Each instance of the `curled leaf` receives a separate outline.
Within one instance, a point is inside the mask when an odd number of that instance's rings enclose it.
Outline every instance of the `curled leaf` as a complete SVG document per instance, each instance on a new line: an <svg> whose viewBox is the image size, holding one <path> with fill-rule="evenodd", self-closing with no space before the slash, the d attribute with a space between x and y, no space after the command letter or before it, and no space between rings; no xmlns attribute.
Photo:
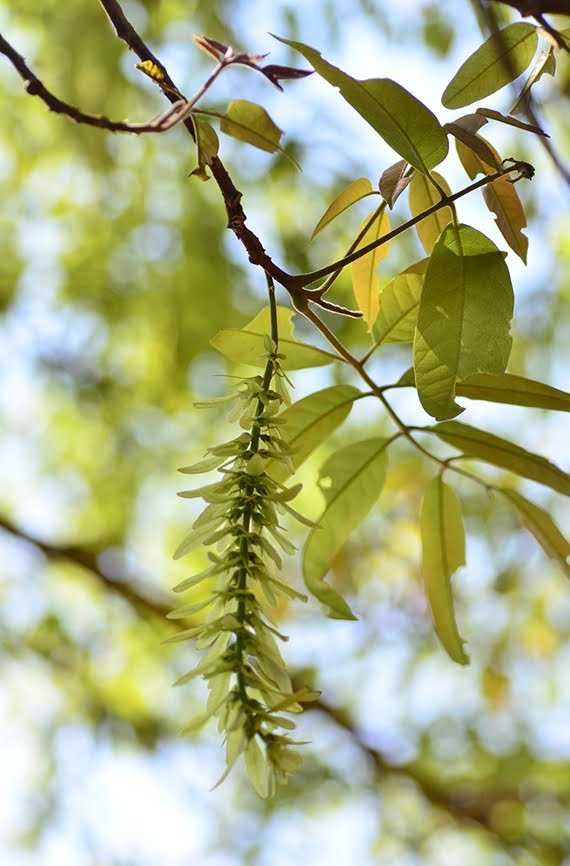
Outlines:
<svg viewBox="0 0 570 866"><path fill-rule="evenodd" d="M408 164L405 160L399 160L383 172L379 180L379 189L382 196L391 210L398 199L411 181L411 174L407 174Z"/></svg>

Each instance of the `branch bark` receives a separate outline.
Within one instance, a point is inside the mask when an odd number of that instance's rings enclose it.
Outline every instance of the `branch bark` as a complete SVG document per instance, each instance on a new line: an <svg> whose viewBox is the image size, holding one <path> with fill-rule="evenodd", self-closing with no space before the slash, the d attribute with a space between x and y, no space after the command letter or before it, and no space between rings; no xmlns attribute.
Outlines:
<svg viewBox="0 0 570 866"><path fill-rule="evenodd" d="M173 607L167 596L148 592L142 589L143 581L130 582L114 579L101 568L100 559L105 550L76 546L60 546L44 541L19 527L6 517L0 517L0 528L18 540L39 550L50 561L66 561L90 572L105 589L127 601L134 610L145 616L164 619Z"/></svg>
<svg viewBox="0 0 570 866"><path fill-rule="evenodd" d="M546 13L570 15L570 0L493 0L493 2L499 2L503 5L507 5L518 10L523 17L542 15Z"/></svg>

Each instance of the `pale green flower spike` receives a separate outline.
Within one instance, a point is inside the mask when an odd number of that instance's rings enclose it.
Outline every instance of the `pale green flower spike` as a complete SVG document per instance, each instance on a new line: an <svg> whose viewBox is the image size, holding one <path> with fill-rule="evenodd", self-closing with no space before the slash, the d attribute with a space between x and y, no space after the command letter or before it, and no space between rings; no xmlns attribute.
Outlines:
<svg viewBox="0 0 570 866"><path fill-rule="evenodd" d="M280 713L301 713L301 702L316 700L320 694L304 689L295 693L277 642L287 639L274 628L267 607L275 605L278 598L307 600L276 577L274 566L281 570L282 562L278 548L288 554L296 552L279 525L279 514L285 512L304 523L308 522L286 503L297 495L301 485L287 488L266 473L270 463L290 463L290 449L280 436L280 410L290 404L286 376L280 365L276 315L272 317L272 335L265 338L267 361L264 375L243 379L238 385L229 417L246 431L231 441L210 449L205 459L180 471L191 474L216 468L223 476L218 482L180 493L183 498L203 498L207 504L174 556L178 557L202 544L216 548L209 555L212 565L196 575L183 580L174 590L180 591L194 587L203 580L216 578L211 598L186 605L170 614L170 618L181 618L208 609L208 616L203 623L171 637L170 642L194 639L197 648L206 650L196 668L178 680L178 685L201 675L209 686L207 709L187 726L186 732L198 731L211 717L217 718L219 731L225 734L227 769L217 784L221 783L242 753L250 782L261 798L273 795L276 782L286 783L289 775L297 770L303 758L292 747L298 744L284 733L295 730L295 721ZM275 310L274 294L270 286L270 302ZM217 405L225 400L200 405Z"/></svg>

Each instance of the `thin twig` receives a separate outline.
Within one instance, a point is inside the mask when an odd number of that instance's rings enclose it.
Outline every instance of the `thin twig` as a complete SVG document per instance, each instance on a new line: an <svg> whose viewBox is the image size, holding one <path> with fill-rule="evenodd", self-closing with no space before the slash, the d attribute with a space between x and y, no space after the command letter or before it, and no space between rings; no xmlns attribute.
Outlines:
<svg viewBox="0 0 570 866"><path fill-rule="evenodd" d="M185 103L177 99L174 104L169 110L150 121L141 123L132 123L125 121L115 121L103 115L94 115L83 111L59 98L50 91L34 73L24 59L0 33L0 54L4 54L10 61L24 82L25 89L30 96L36 96L42 100L49 110L55 113L66 116L78 123L95 127L111 132L118 132L138 134L147 133L161 133L173 125L172 121L181 109L186 109Z"/></svg>

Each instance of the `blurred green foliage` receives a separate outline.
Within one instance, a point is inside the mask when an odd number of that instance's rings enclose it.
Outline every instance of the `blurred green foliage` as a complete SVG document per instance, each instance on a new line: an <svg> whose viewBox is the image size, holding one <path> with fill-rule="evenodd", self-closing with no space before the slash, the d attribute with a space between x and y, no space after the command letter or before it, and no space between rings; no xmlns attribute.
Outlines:
<svg viewBox="0 0 570 866"><path fill-rule="evenodd" d="M3 381L0 391L1 613L2 801L9 803L0 822L4 862L147 866L251 864L278 866L300 862L411 864L563 864L570 845L569 649L570 595L561 575L519 528L507 507L494 505L463 484L470 565L455 582L458 616L473 659L470 669L454 669L433 638L420 575L417 517L428 471L416 456L397 446L381 504L335 560L334 585L354 603L358 624L324 622L316 606L282 605L279 611L293 640L287 655L292 667L312 670L324 704L307 714L299 729L310 741L302 770L269 806L257 803L239 772L221 792L208 793L222 766L215 731L181 741L177 731L201 707L201 686L172 690L169 684L188 669L190 650L159 645L172 631L163 614L173 604L168 588L204 561L201 551L174 565L169 556L191 520L190 508L176 499L176 470L231 433L222 413L193 412L192 400L223 394L227 375L242 375L212 351L208 340L222 327L240 327L264 305L264 284L230 234L216 187L187 177L196 163L190 140L179 128L163 137L120 137L72 124L27 95L9 63L0 64L0 322ZM250 4L129 0L123 7L184 90L196 89L208 69L207 59L190 45L193 31L255 51L272 50L273 63L291 60L259 27L358 60L360 38L376 42L380 75L387 74L381 58L414 48L439 94L450 76L438 67L448 55L455 67L477 41L469 2L394 5L376 2ZM389 164L348 136L310 78L279 94L242 70L215 95L259 99L288 134L288 148L303 165L302 175L288 162L227 141L222 154L243 194L249 219L275 257L299 272L342 251L352 227L308 248L307 239L319 216L348 179L380 172ZM20 2L0 5L0 27L48 87L84 110L141 121L164 108L159 93L114 35L97 3ZM511 369L567 388L570 241L567 192L540 145L509 132L505 147L538 166L537 180L525 194L531 206L529 272L516 269L518 343ZM302 469L301 509L314 516L321 507L315 472L329 453L358 435L388 436L391 426L380 412L362 410ZM539 411L507 409L492 417L498 432L522 436L527 447L548 442L550 456L567 461L564 423ZM560 157L569 161L568 63L561 57L558 85L544 83L544 114ZM420 247L407 236L391 253L381 277L388 281ZM338 370L293 375L299 394L338 381ZM337 329L350 346L365 346L364 330L344 320ZM569 513L542 491L541 506L554 509L561 528ZM397 346L384 362L399 373L407 364ZM337 299L348 299L348 281L339 281ZM296 562L289 579L299 585Z"/></svg>

